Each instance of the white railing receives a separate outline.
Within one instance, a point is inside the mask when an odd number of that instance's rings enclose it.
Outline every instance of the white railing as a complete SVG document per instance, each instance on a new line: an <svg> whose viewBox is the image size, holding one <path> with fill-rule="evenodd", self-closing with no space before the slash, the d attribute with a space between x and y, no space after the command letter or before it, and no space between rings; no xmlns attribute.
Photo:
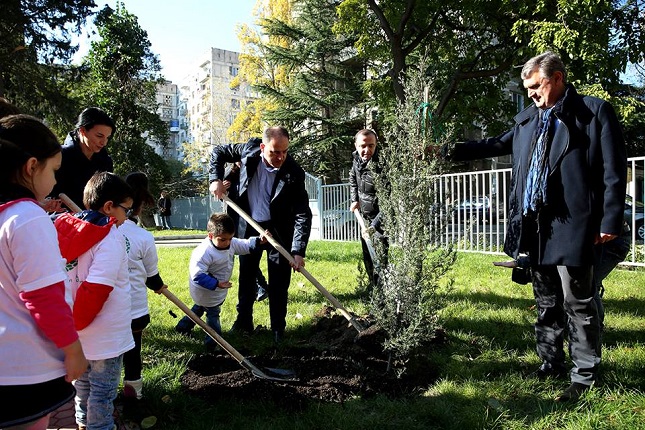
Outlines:
<svg viewBox="0 0 645 430"><path fill-rule="evenodd" d="M486 253L502 253L507 220L507 197L511 182L511 169L494 170L447 174L438 176L431 185L435 202L429 217L438 245L452 244L458 251ZM340 241L358 241L360 236L359 227L353 215L349 210L351 197L349 184L323 185L320 179L307 173L305 183L313 214L312 239ZM645 156L628 159L628 193L632 203L625 205L625 218L632 231L631 251L623 265L645 266L644 241L645 234L643 206L645 199ZM208 198L174 199L171 221L176 227L203 229L210 213L222 210L221 202Z"/></svg>
<svg viewBox="0 0 645 430"><path fill-rule="evenodd" d="M452 244L458 251L501 254L506 230L508 193L511 182L511 168L440 175L432 185L435 201L433 212L429 218L439 244ZM348 241L358 240L360 236L357 223L349 211L350 201L350 184L321 185L320 181L311 175L311 184L308 189L315 186L318 197L320 239L325 240ZM643 223L643 207L642 203L645 199L645 156L628 159L628 195L637 202L633 211L626 202L625 219L632 228L631 251L623 265L645 266L645 259L643 241L645 234Z"/></svg>

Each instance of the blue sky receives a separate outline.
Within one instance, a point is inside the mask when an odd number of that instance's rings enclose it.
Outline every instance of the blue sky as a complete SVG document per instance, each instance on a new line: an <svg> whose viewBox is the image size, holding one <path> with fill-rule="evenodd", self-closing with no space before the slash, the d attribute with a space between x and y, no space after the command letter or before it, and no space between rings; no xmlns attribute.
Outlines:
<svg viewBox="0 0 645 430"><path fill-rule="evenodd" d="M221 0L122 0L127 10L138 17L139 25L147 31L153 52L157 54L163 68L162 72L167 79L177 83L187 74L190 67L199 56L211 47L235 51L240 51L240 45L236 35L236 25L243 23L252 24L254 20L252 12L257 0L235 0L231 1ZM86 54L89 47L87 35L80 37L81 48L77 56L77 60ZM116 0L95 0L99 11L106 3L115 8Z"/></svg>

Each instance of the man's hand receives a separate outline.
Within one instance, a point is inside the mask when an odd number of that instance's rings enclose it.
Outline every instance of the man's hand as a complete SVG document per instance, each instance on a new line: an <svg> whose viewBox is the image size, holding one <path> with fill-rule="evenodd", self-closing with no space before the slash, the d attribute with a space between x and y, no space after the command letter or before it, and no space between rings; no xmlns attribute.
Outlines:
<svg viewBox="0 0 645 430"><path fill-rule="evenodd" d="M605 243L609 241L614 240L617 236L618 235L604 233L600 233L600 235L596 236L594 244L598 244Z"/></svg>
<svg viewBox="0 0 645 430"><path fill-rule="evenodd" d="M293 257L295 264L294 263L290 263L291 267L296 271L300 271L300 268L304 268L305 264L304 257L303 257L299 255L294 255Z"/></svg>
<svg viewBox="0 0 645 430"><path fill-rule="evenodd" d="M227 187L225 186L221 180L215 180L210 184L209 189L210 193L216 198L221 200L226 193L227 191Z"/></svg>
<svg viewBox="0 0 645 430"><path fill-rule="evenodd" d="M350 206L350 212L353 212L354 210L359 208L359 202L352 202Z"/></svg>

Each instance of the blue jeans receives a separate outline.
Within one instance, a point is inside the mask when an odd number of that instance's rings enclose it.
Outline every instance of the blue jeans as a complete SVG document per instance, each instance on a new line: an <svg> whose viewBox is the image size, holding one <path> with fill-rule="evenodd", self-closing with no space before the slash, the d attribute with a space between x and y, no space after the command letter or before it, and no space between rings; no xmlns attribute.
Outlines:
<svg viewBox="0 0 645 430"><path fill-rule="evenodd" d="M166 215L160 215L162 226L162 228L167 229L172 229L172 225L170 221L170 216Z"/></svg>
<svg viewBox="0 0 645 430"><path fill-rule="evenodd" d="M113 414L114 410L113 402L117 395L117 391L121 375L122 355L114 358L99 360L89 360L88 370L73 383L77 393L75 399L75 416L77 424L84 425L89 430L113 430L114 424Z"/></svg>
<svg viewBox="0 0 645 430"><path fill-rule="evenodd" d="M200 319L206 312L206 324L221 335L222 334L220 320L221 305L211 307L207 307L194 304L191 309ZM175 328L178 331L184 333L188 333L193 329L196 324L187 316L184 316L178 323ZM205 335L205 345L208 346L210 345L215 346L216 342L209 336Z"/></svg>

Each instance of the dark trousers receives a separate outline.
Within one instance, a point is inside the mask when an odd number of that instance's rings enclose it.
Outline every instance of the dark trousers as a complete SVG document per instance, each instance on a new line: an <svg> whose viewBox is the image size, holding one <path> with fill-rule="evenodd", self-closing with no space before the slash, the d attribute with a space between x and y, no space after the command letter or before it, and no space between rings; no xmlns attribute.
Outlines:
<svg viewBox="0 0 645 430"><path fill-rule="evenodd" d="M287 300L292 268L288 261L268 243L262 245L262 252L256 252L246 255L240 255L239 283L236 326L246 330L252 330L254 326L253 321L253 306L256 301L257 293L257 275L263 251L267 251L267 268L268 284L266 288L268 293L271 329L274 331L283 332L286 326ZM246 237L251 237L254 232L248 227ZM261 226L267 229L267 224Z"/></svg>
<svg viewBox="0 0 645 430"><path fill-rule="evenodd" d="M377 263L372 260L367 243L363 237L361 237L362 252L365 269L367 273L371 289L378 285L379 275L380 269L387 266L387 257L389 248L389 244L385 236L378 234L374 234L372 237L372 243L376 256L380 259Z"/></svg>
<svg viewBox="0 0 645 430"><path fill-rule="evenodd" d="M576 267L566 266L533 266L533 287L538 313L535 326L537 351L540 358L555 368L565 368L564 340L565 328L568 332L570 357L573 363L570 381L590 385L595 381L598 367L601 361L600 324L597 305L594 297L596 290L593 280L593 266Z"/></svg>
<svg viewBox="0 0 645 430"><path fill-rule="evenodd" d="M124 380L129 381L134 381L141 378L142 366L141 347L142 349L142 332L150 322L150 314L145 315L133 320L132 319L131 328L135 344L134 348L124 353L123 358Z"/></svg>

